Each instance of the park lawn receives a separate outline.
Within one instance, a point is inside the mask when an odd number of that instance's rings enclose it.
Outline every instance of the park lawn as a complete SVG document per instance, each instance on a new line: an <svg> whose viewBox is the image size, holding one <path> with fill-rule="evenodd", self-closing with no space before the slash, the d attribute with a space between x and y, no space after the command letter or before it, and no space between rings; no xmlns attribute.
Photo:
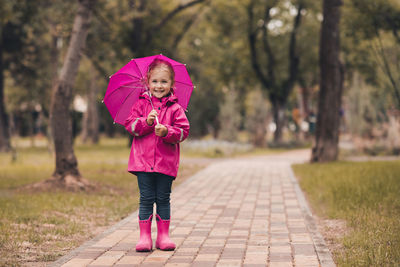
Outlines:
<svg viewBox="0 0 400 267"><path fill-rule="evenodd" d="M54 158L45 147L29 148L18 148L16 160L12 162L10 154L0 154L0 266L18 266L33 262L46 262L55 260L107 228L136 210L138 206L138 190L135 176L126 172L129 151L126 138L113 140L109 139L101 140L100 145L76 145L75 150L79 163L79 168L83 177L96 184L97 190L89 193L79 192L34 192L23 190L24 186L49 178L54 170ZM201 166L193 165L187 166L181 164L180 173L184 174L177 178L174 186L201 168Z"/></svg>
<svg viewBox="0 0 400 267"><path fill-rule="evenodd" d="M320 164L302 164L293 166L294 171L299 179L300 185L309 200L313 210L318 216L323 218L345 220L347 227L344 236L338 236L335 241L340 245L333 252L334 259L338 266L397 266L400 262L400 161L383 161L379 162L340 162Z"/></svg>

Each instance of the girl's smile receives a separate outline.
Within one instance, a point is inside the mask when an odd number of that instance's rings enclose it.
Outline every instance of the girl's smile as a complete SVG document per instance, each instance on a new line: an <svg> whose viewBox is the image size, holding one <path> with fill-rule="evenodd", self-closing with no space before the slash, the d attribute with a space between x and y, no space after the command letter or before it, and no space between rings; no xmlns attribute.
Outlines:
<svg viewBox="0 0 400 267"><path fill-rule="evenodd" d="M171 79L171 75L169 71L163 68L155 68L151 73L148 82L149 88L152 95L158 98L160 98L164 97L169 94L173 85L173 83Z"/></svg>

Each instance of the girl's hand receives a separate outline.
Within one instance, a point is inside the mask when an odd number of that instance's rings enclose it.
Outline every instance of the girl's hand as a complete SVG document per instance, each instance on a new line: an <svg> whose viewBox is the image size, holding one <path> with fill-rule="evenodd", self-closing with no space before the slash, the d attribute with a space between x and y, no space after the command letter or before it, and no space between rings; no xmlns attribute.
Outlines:
<svg viewBox="0 0 400 267"><path fill-rule="evenodd" d="M168 134L168 130L165 126L161 124L157 124L155 127L155 134L158 136L163 137L167 135Z"/></svg>
<svg viewBox="0 0 400 267"><path fill-rule="evenodd" d="M148 115L147 119L146 120L147 124L149 125L153 125L154 121L158 115L157 111L153 109Z"/></svg>

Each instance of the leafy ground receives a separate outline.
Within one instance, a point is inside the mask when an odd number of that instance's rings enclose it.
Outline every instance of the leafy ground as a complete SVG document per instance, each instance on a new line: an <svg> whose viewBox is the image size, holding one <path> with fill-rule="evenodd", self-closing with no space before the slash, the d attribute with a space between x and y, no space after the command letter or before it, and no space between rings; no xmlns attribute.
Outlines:
<svg viewBox="0 0 400 267"><path fill-rule="evenodd" d="M305 192L315 212L321 217L331 222L338 222L346 227L345 231L342 227L337 227L339 231L330 235L334 244L333 254L335 262L340 266L398 266L400 262L400 161L388 161L386 162L341 162L322 164L309 164L295 165L294 170L302 188Z"/></svg>
<svg viewBox="0 0 400 267"><path fill-rule="evenodd" d="M24 147L23 141L19 141L19 147L13 161L11 154L0 154L0 266L16 266L25 265L32 266L33 263L53 261L123 218L138 208L138 190L135 176L126 172L129 149L127 145L127 138L121 139L105 139L98 145L77 145L75 151L78 158L81 175L95 184L98 190L90 193L77 193L60 191L56 192L34 192L25 190L25 186L49 178L54 168L54 158L45 146L34 147ZM192 160L190 163L182 163L175 186L205 165Z"/></svg>

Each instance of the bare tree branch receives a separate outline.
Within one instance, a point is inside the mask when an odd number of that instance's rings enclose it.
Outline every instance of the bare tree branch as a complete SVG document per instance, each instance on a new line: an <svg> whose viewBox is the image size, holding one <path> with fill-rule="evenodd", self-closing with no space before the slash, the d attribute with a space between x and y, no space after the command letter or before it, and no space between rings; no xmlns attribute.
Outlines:
<svg viewBox="0 0 400 267"><path fill-rule="evenodd" d="M258 31L257 29L253 29L254 27L254 14L253 10L254 4L254 0L252 0L248 6L248 15L249 19L248 32L248 37L250 48L251 56L251 60L253 68L256 73L257 76L263 85L267 90L270 88L270 81L266 75L262 72L260 65L257 59L258 58L256 46L257 36Z"/></svg>
<svg viewBox="0 0 400 267"><path fill-rule="evenodd" d="M297 31L300 25L301 12L303 8L301 4L302 0L298 0L299 3L297 16L295 17L293 29L290 35L289 52L289 70L287 80L277 80L275 71L277 63L276 61L274 52L269 41L268 31L267 26L271 19L270 10L279 2L276 0L266 2L264 13L264 21L258 25L258 29L254 27L254 12L255 0L251 0L248 6L249 25L248 34L252 66L257 77L260 81L267 92L273 107L273 116L277 127L274 133L274 142L280 142L281 140L283 125L285 119L282 111L284 110L290 92L293 88L297 78L299 62L299 58L296 52L296 41ZM267 73L265 74L259 62L259 56L257 52L257 39L259 31L262 31L262 42L264 50L264 53L267 58L266 67Z"/></svg>
<svg viewBox="0 0 400 267"><path fill-rule="evenodd" d="M301 14L303 7L301 0L297 8L297 14L295 18L294 23L293 29L291 33L289 48L289 76L283 87L284 93L284 95L288 95L292 89L297 78L299 62L299 57L297 53L296 52L296 41L298 29L300 25L301 21Z"/></svg>
<svg viewBox="0 0 400 267"><path fill-rule="evenodd" d="M194 0L194 1L186 3L187 4L181 4L178 6L164 17L158 24L153 27L152 27L151 31L157 31L165 24L176 15L181 11L185 9L200 3L204 2L206 0Z"/></svg>
<svg viewBox="0 0 400 267"><path fill-rule="evenodd" d="M397 102L398 107L400 107L400 89L394 77L385 54L384 49L381 38L379 32L380 31L376 31L376 35L378 39L378 43L379 47L378 48L374 47L374 49L375 53L380 55L383 64L381 65L380 66L387 77L392 86Z"/></svg>
<svg viewBox="0 0 400 267"><path fill-rule="evenodd" d="M154 33L155 33L161 29L167 22L180 12L187 8L191 7L197 4L207 1L208 0L195 0L185 4L181 4L179 5L173 10L169 13L157 24L149 29L146 38L146 43L150 43L152 38L153 38Z"/></svg>
<svg viewBox="0 0 400 267"><path fill-rule="evenodd" d="M93 66L98 72L101 77L103 77L107 84L108 84L110 75L102 65L98 59L91 53L90 54L90 49L85 48L85 49L83 52L87 59L91 62Z"/></svg>
<svg viewBox="0 0 400 267"><path fill-rule="evenodd" d="M179 44L182 39L183 39L184 35L188 32L190 28L198 18L199 16L202 12L203 8L199 8L201 9L196 13L196 15L191 17L184 25L181 32L176 36L173 43L172 48L176 48Z"/></svg>
<svg viewBox="0 0 400 267"><path fill-rule="evenodd" d="M263 40L264 50L268 58L267 69L268 73L268 77L270 81L271 87L275 87L276 85L275 72L275 67L274 69L275 63L275 57L273 53L268 39L268 35L267 26L271 18L270 15L270 11L273 6L267 6L265 9L264 20L264 24L262 28L263 32Z"/></svg>
<svg viewBox="0 0 400 267"><path fill-rule="evenodd" d="M95 7L93 10L93 18L94 18L101 23L102 27L106 28L107 30L111 32L112 30L113 29L109 26L113 23L110 20L105 17L96 9L99 9Z"/></svg>

